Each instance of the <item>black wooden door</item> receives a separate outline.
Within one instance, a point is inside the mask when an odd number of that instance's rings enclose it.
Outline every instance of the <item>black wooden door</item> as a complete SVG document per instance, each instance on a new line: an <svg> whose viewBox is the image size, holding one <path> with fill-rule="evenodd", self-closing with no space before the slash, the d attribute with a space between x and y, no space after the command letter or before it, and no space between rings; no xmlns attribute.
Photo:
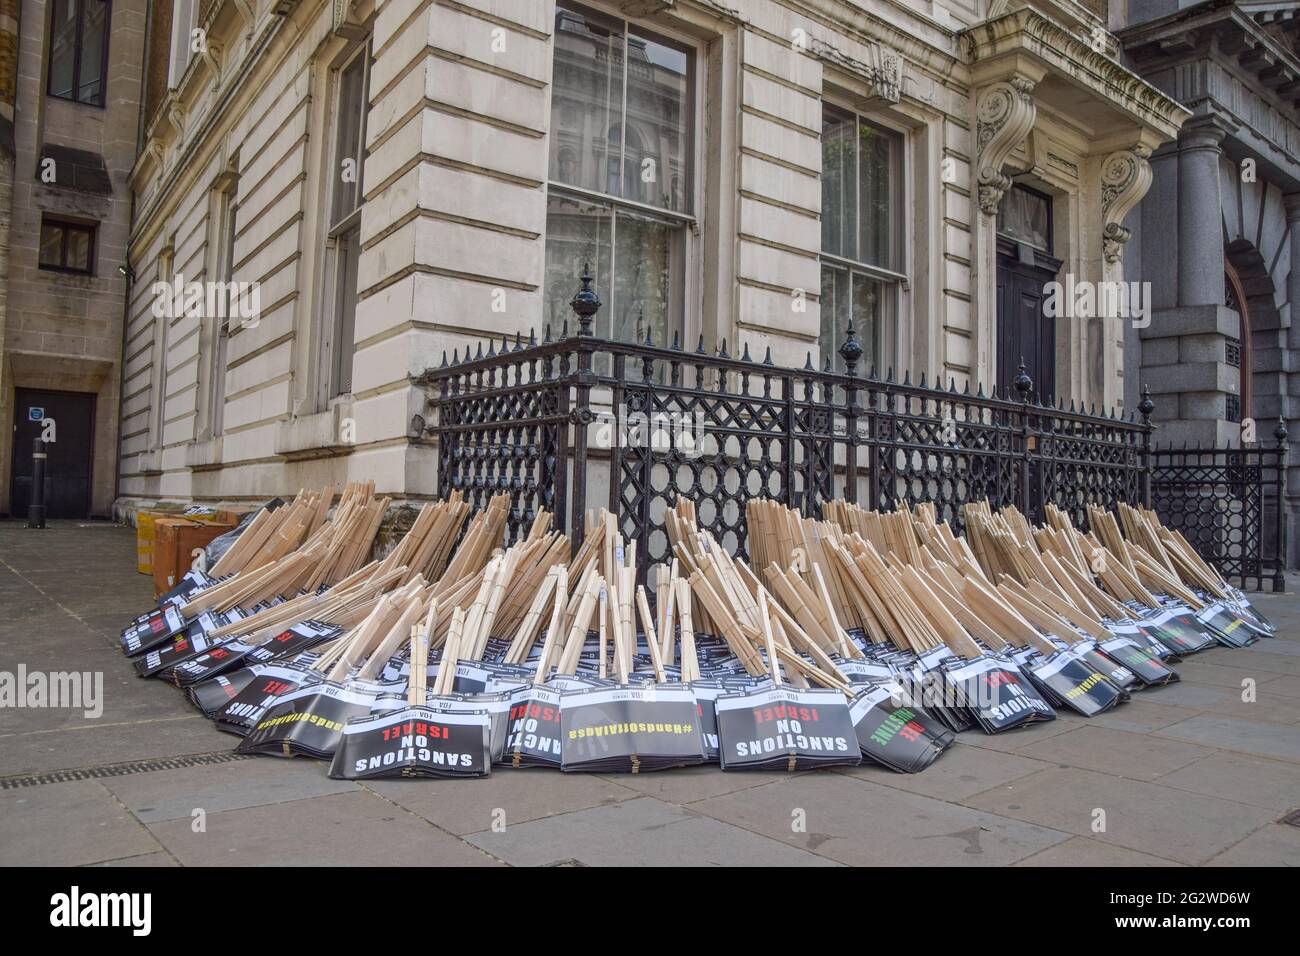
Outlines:
<svg viewBox="0 0 1300 956"><path fill-rule="evenodd" d="M1000 242L997 277L998 324L997 387L1000 393L1008 389L1017 397L1013 384L1022 360L1033 383L1033 398L1043 402L1055 402L1055 378L1056 318L1044 314L1045 285L1056 280L1060 262L1044 254L1031 250L1025 255L1005 253Z"/></svg>
<svg viewBox="0 0 1300 956"><path fill-rule="evenodd" d="M15 395L15 416L10 511L14 518L25 518L32 494L33 441L47 429L43 421L53 420L53 441L48 443L44 486L47 516L51 518L88 518L91 505L91 491L95 394L85 393L17 389Z"/></svg>

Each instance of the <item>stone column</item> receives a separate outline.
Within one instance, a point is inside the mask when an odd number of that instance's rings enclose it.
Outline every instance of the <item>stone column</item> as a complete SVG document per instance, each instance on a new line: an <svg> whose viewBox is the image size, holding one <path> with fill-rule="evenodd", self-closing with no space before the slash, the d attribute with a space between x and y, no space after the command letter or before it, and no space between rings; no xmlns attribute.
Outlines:
<svg viewBox="0 0 1300 956"><path fill-rule="evenodd" d="M1178 232L1179 246L1178 269L1178 300L1180 306L1218 305L1224 302L1222 237L1219 163L1222 142L1227 130L1212 118L1199 118L1186 123L1179 136L1178 171Z"/></svg>

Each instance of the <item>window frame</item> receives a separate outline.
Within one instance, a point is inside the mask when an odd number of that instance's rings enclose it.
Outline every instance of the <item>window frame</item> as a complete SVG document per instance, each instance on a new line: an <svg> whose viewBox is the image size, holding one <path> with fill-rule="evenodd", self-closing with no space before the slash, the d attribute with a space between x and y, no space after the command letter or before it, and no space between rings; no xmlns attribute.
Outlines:
<svg viewBox="0 0 1300 956"><path fill-rule="evenodd" d="M81 65L86 14L86 0L76 0L78 7L76 22L76 33L73 48L72 96L65 96L52 91L54 59L53 53L55 4L50 4L49 37L49 51L46 74L46 95L61 100L100 109L106 109L106 92L112 16L112 0L102 0L104 7L104 25L102 43L98 101L81 100L77 94L81 84Z"/></svg>
<svg viewBox="0 0 1300 956"><path fill-rule="evenodd" d="M1020 191L1043 201L1046 209L1046 228L1045 232L1046 246L1040 247L1010 232L1006 232L999 228L998 218L1001 212L1002 204L1000 200L998 213L995 217L995 237L1001 237L1011 242L1021 244L1055 259L1055 203L1052 195L1042 190L1019 183L1013 183L1003 196L1003 200L1015 190Z"/></svg>
<svg viewBox="0 0 1300 956"><path fill-rule="evenodd" d="M344 248L344 239L355 230L359 263L361 214L364 206L364 165L367 155L366 139L371 75L373 68L372 34L347 46L330 67L330 86L327 118L330 126L327 142L328 169L332 170L323 198L322 211L325 217L323 289L321 320L321 347L317 353L317 407L323 410L336 400L352 392L352 370L343 376L340 350L344 343L344 333L351 327L351 338L355 338L355 288L351 323L342 313L348 257ZM339 154L343 112L343 75L358 58L363 58L361 93L359 100L356 202L355 207L337 222L333 221L336 193L342 182L338 175ZM349 364L355 360L355 341L347 341Z"/></svg>
<svg viewBox="0 0 1300 956"><path fill-rule="evenodd" d="M179 88L191 63L195 56L189 45L191 36L196 27L199 10L199 0L173 0L172 31L169 51L167 89L174 90ZM185 30L181 31L182 20L178 8L186 9Z"/></svg>
<svg viewBox="0 0 1300 956"><path fill-rule="evenodd" d="M238 219L238 161L237 156L215 184L213 199L216 216L213 274L215 281L227 284L234 282L235 260L234 253ZM225 316L213 316L212 354L209 363L209 377L206 387L208 408L205 433L214 438L224 434L225 388L228 358L228 344L231 332L229 311L231 303L227 297Z"/></svg>
<svg viewBox="0 0 1300 956"><path fill-rule="evenodd" d="M866 115L823 96L822 103L823 119L827 112L854 121L854 172L853 181L855 217L854 236L856 254L860 251L862 222L860 131L864 125L886 134L890 142L891 181L889 185L890 217L889 243L891 268L820 249L818 253L819 273L823 274L827 265L844 271L848 274L849 314L851 319L853 309L852 292L854 275L860 275L885 286L889 300L882 314L882 324L877 343L879 354L874 361L876 365L894 366L899 347L904 294L910 286L910 277L906 270L908 247L907 243L908 167L909 144L907 131L889 124L876 115ZM838 352L841 342L823 343L819 322L818 337L819 367L824 367L829 356L833 371L843 371L843 361ZM824 309L828 303L823 302L819 287L819 307ZM869 366L856 369L860 375L871 370ZM878 374L885 370L877 366ZM832 332L835 324L832 316Z"/></svg>
<svg viewBox="0 0 1300 956"><path fill-rule="evenodd" d="M699 267L691 264L702 257L697 250L702 237L701 213L703 172L702 153L706 55L700 42L656 24L647 28L641 21L587 4L562 0L555 6L593 19L606 27L622 32L623 62L620 111L615 121L619 129L619 164L621 175L626 175L628 60L629 33L633 33L686 55L687 61L687 83L686 100L690 108L683 154L688 159L687 184L682 193L690 212L669 209L587 187L571 185L551 178L549 147L545 188L548 213L552 196L602 208L609 216L609 289L597 289L603 302L593 334L602 338L600 324L606 325L611 340L614 334L616 257L619 212L666 224L679 231L681 276L670 276L670 292L676 292L672 307L679 314L669 324L668 335L681 334L683 341L697 330L697 310L691 307L698 293ZM575 292L580 278L576 274L572 278ZM550 125L553 112L548 108L547 121ZM549 229L545 240L549 247ZM600 178L608 184L606 174Z"/></svg>
<svg viewBox="0 0 1300 956"><path fill-rule="evenodd" d="M42 213L40 223L40 233L37 244L38 262L38 270L64 274L94 277L96 275L98 222L90 222L62 217L55 214ZM88 234L88 246L87 267L83 269L66 265L70 232L79 232ZM41 261L41 252L44 244L43 237L47 225L56 226L63 232L60 247L60 265L52 265Z"/></svg>

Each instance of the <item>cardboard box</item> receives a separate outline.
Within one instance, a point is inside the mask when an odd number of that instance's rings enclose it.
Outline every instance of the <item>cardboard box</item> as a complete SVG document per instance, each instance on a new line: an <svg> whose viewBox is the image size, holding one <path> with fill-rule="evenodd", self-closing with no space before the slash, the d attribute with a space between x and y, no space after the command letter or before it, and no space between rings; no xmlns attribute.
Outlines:
<svg viewBox="0 0 1300 956"><path fill-rule="evenodd" d="M152 571L156 596L170 589L191 567L194 559L191 551L204 547L216 537L233 528L236 521L219 522L212 516L206 520L199 520L183 517L157 517L154 522L155 534L152 557L153 565Z"/></svg>
<svg viewBox="0 0 1300 956"><path fill-rule="evenodd" d="M137 568L140 573L153 575L153 555L156 537L156 524L159 519L185 517L195 522L212 523L229 527L236 525L242 518L245 512L218 509L211 515L183 515L183 508L178 507L139 511L136 515L137 541Z"/></svg>

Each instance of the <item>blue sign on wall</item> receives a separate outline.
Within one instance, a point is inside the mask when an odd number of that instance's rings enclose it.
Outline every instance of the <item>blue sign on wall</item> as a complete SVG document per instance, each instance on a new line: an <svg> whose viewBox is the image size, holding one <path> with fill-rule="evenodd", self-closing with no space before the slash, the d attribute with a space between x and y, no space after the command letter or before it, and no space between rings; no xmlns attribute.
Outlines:
<svg viewBox="0 0 1300 956"><path fill-rule="evenodd" d="M28 410L28 417L30 421L41 422L45 417L45 415L43 407L31 406Z"/></svg>

